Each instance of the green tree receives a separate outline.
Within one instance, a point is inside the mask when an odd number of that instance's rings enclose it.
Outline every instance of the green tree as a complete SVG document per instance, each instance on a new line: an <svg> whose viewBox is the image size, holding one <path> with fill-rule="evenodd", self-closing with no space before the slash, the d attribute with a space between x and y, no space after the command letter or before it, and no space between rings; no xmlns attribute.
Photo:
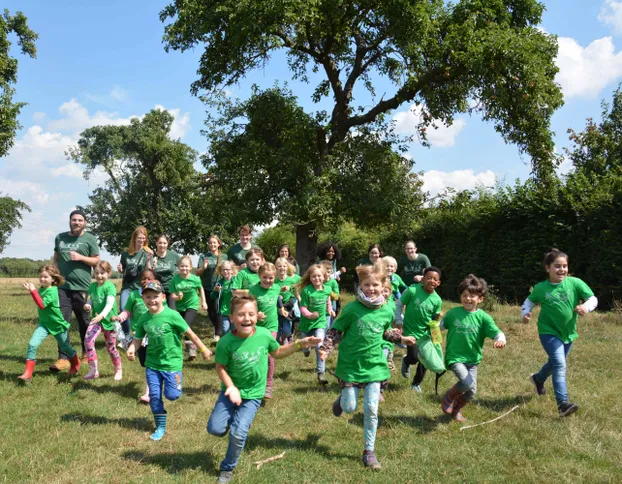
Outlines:
<svg viewBox="0 0 622 484"><path fill-rule="evenodd" d="M82 132L78 144L69 150L67 157L84 166L84 176L87 180L96 171L102 171L109 177L104 187L96 188L89 197L90 203L85 209L88 213L90 230L95 233L110 252L119 253L127 247L130 235L136 226L145 225L153 236L164 232L172 239L177 250L185 251L194 250L201 242L201 231L207 224L194 209L200 196L198 189L199 176L193 165L198 160L196 151L178 140L170 139L169 134L174 118L169 112L161 110L152 110L141 119L133 118L129 126L96 126Z"/></svg>
<svg viewBox="0 0 622 484"><path fill-rule="evenodd" d="M35 45L38 35L28 27L26 18L21 11L12 16L6 8L0 18L0 157L4 156L13 145L16 132L21 127L17 119L25 103L12 101L15 91L13 85L17 82L18 60L10 55L10 49L12 44L9 40L9 35L13 34L17 36L19 49L22 53L36 59L36 49Z"/></svg>
<svg viewBox="0 0 622 484"><path fill-rule="evenodd" d="M454 4L438 0L332 0L275 2L270 0L176 0L161 11L160 18L166 23L164 41L166 50L189 50L205 44L198 71L199 79L191 85L193 94L207 91L206 99L224 87L236 84L255 68L265 66L275 51L286 51L292 78L308 82L313 75L319 79L312 96L312 101L328 103L332 108L309 116L317 160L313 167L316 179L321 180L328 168L345 166L345 162L328 160L343 143L372 123L382 123L383 116L405 103L415 103L422 108L422 120L418 127L421 138L426 143L426 129L437 122L450 124L457 113L478 113L508 141L517 144L520 152L530 155L534 173L543 181L548 181L558 160L555 156L550 123L551 115L562 103L562 93L555 82L557 46L556 38L537 29L545 7L538 0L461 0ZM297 240L312 238L316 228L314 220L299 220ZM387 80L394 86L393 92L377 95L373 84L378 77Z"/></svg>
<svg viewBox="0 0 622 484"><path fill-rule="evenodd" d="M30 207L20 200L15 200L7 196L0 196L0 253L2 253L8 244L11 234L15 228L21 228L22 212L25 211L31 212Z"/></svg>

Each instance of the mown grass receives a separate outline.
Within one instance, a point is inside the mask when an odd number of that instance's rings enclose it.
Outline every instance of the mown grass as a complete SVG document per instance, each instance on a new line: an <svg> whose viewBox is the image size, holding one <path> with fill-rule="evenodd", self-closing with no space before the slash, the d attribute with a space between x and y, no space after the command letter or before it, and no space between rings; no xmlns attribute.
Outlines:
<svg viewBox="0 0 622 484"><path fill-rule="evenodd" d="M471 424L489 420L518 404L520 409L493 424L463 431L440 412L440 397L433 395L434 377L426 377L423 394L412 393L408 382L395 372L381 408L376 450L384 469L379 474L366 471L360 463L363 442L362 413L334 418L329 407L339 391L334 378L326 390L316 387L313 356L307 359L300 354L277 361L275 397L259 410L235 476L235 482L301 482L305 483L414 482L622 482L622 407L618 399L621 393L622 314L591 314L581 321L581 335L570 354L568 375L570 395L581 407L579 413L563 420L558 418L550 384L547 397L536 398L528 378L545 360L534 325L522 326L518 307L501 306L492 314L509 339L506 350L494 350L488 342L480 368L477 398L464 411ZM40 348L33 384L18 386L15 379L22 371L27 342L36 324L36 309L28 294L16 284L0 285L0 478L7 482L175 482L214 481L228 441L207 435L204 427L220 390L213 362L194 361L184 367L184 393L180 401L165 403L169 416L169 431L159 444L148 440L154 424L148 407L136 403L143 389L144 369L124 358L124 380L116 384L112 379L112 366L100 341L98 349L101 363L101 379L89 382L48 373L47 367L55 358L55 343L50 337ZM278 454L285 450L286 457L256 470L252 462ZM207 341L212 335L211 327L202 316L194 329ZM454 384L454 377L448 374L440 382L439 394ZM333 369L336 360L333 356L327 365Z"/></svg>

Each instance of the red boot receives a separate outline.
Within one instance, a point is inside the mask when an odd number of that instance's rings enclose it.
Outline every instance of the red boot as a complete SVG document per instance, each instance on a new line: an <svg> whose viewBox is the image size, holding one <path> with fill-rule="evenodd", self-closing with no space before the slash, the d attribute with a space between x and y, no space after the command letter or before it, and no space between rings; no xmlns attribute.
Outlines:
<svg viewBox="0 0 622 484"><path fill-rule="evenodd" d="M71 364L69 371L67 372L72 375L73 375L77 374L81 365L81 362L79 357L77 353L75 353L73 357L69 359Z"/></svg>
<svg viewBox="0 0 622 484"><path fill-rule="evenodd" d="M446 414L451 415L453 411L454 406L454 402L460 395L455 385L451 388L450 388L444 396L442 402L442 411Z"/></svg>
<svg viewBox="0 0 622 484"><path fill-rule="evenodd" d="M25 369L24 373L16 378L20 379L24 382L29 382L32 380L32 376L33 372L36 362L36 360L26 360Z"/></svg>
<svg viewBox="0 0 622 484"><path fill-rule="evenodd" d="M454 421L461 422L466 422L467 418L462 414L462 409L468 402L463 399L463 395L459 395L454 401L454 403L451 416Z"/></svg>

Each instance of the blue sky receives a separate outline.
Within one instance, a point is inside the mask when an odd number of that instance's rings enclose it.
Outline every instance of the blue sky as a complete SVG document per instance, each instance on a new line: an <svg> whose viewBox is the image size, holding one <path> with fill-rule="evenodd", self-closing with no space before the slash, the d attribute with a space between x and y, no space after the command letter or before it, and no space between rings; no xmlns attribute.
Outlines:
<svg viewBox="0 0 622 484"><path fill-rule="evenodd" d="M21 58L16 98L29 103L20 116L23 128L18 134L15 147L0 162L0 191L29 204L33 212L24 216L24 227L13 234L10 245L1 256L43 258L51 256L55 234L67 228L67 216L76 204L87 204L89 191L106 180L99 175L88 182L82 179L79 167L67 161L64 152L75 143L82 129L99 124L123 124L157 106L170 110L176 118L172 134L202 153L209 148L200 133L205 117L205 106L190 94L190 83L195 80L201 48L191 53L165 52L161 41L163 26L157 15L166 2L153 0L102 0L50 2L41 0L5 0L4 7L13 12L20 10L28 17L30 27L39 33L38 59ZM622 0L548 0L541 28L559 36L560 50L557 62L561 69L558 80L564 90L565 106L556 113L553 122L558 152L568 145L567 128L582 129L587 117L599 118L601 99L609 100L622 77ZM432 135L430 150L414 144L409 152L416 162L415 169L424 172L425 188L433 194L448 186L458 189L470 188L479 183L492 184L498 179L526 178L529 174L529 158L521 159L515 146L505 144L489 125L475 117L459 116L452 127L442 127ZM245 98L253 82L267 88L277 81L290 80L283 56L277 55L267 68L253 72L246 80L231 90L231 95ZM393 113L403 133L413 132L416 117L406 104ZM289 81L289 85L308 110L315 108L307 98L311 87ZM391 93L391 86L380 85L376 91Z"/></svg>

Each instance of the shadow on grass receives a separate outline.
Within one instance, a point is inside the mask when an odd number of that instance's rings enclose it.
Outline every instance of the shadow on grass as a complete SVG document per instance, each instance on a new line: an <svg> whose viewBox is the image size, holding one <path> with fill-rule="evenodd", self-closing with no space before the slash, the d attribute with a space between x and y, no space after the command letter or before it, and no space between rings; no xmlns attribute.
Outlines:
<svg viewBox="0 0 622 484"><path fill-rule="evenodd" d="M215 363L213 362L190 362L186 360L184 363L184 369L188 370L189 369L196 369L212 371L215 370Z"/></svg>
<svg viewBox="0 0 622 484"><path fill-rule="evenodd" d="M83 390L88 390L93 391L99 394L104 394L115 393L123 397L134 400L138 398L142 393L139 391L137 382L130 382L123 384L113 384L93 385L90 381L86 381L81 378L75 378L73 382L74 392L77 392Z"/></svg>
<svg viewBox="0 0 622 484"><path fill-rule="evenodd" d="M278 373L275 373L274 378L280 379L283 380L289 380L290 375L292 375L292 371L282 371Z"/></svg>
<svg viewBox="0 0 622 484"><path fill-rule="evenodd" d="M293 387L291 390L292 392L297 394L318 393L334 393L336 397L336 395L340 392L340 388L338 384L334 383L330 383L327 385L321 386L317 384L317 380L312 382L309 382L309 384L305 386Z"/></svg>
<svg viewBox="0 0 622 484"><path fill-rule="evenodd" d="M515 406L525 404L532 400L533 396L532 394L524 394L497 398L475 398L474 403L479 406L491 411L500 412L506 411Z"/></svg>
<svg viewBox="0 0 622 484"><path fill-rule="evenodd" d="M38 319L35 317L25 317L7 316L3 315L3 320L7 322L22 325L38 325ZM27 344L27 340L25 343Z"/></svg>
<svg viewBox="0 0 622 484"><path fill-rule="evenodd" d="M122 458L143 464L154 465L158 466L170 474L177 474L184 470L198 469L205 473L215 474L218 470L214 457L207 451L185 453L176 451L172 453L148 454L141 451L127 451L122 454Z"/></svg>
<svg viewBox="0 0 622 484"><path fill-rule="evenodd" d="M379 420L378 427L384 425L390 428L399 425L405 425L411 427L420 434L428 434L433 432L439 424L448 422L450 418L448 415L440 414L433 418L421 415L416 416L394 415L383 415L379 416ZM360 412L353 415L349 423L362 427L364 426L364 414Z"/></svg>
<svg viewBox="0 0 622 484"><path fill-rule="evenodd" d="M148 432L154 430L154 426L153 421L147 418L110 418L102 416L91 415L76 413L69 413L61 416L60 418L61 422L78 422L81 426L92 425L117 425L120 427L128 429L134 429Z"/></svg>
<svg viewBox="0 0 622 484"><path fill-rule="evenodd" d="M220 393L220 386L216 385L205 384L199 387L183 387L183 394L187 395L208 394L216 394Z"/></svg>
<svg viewBox="0 0 622 484"><path fill-rule="evenodd" d="M258 448L282 450L292 449L299 450L311 450L319 454L328 459L343 459L358 460L358 457L353 455L334 452L327 446L319 443L320 435L316 434L308 434L304 440L300 439L267 438L262 435L254 434L250 434L247 439L246 444L246 449L253 449Z"/></svg>
<svg viewBox="0 0 622 484"><path fill-rule="evenodd" d="M24 364L26 359L24 355L19 356L0 354L0 360L9 361L16 361ZM37 361L37 365L45 365L53 362L57 360L55 360L48 358L37 358L36 363Z"/></svg>

